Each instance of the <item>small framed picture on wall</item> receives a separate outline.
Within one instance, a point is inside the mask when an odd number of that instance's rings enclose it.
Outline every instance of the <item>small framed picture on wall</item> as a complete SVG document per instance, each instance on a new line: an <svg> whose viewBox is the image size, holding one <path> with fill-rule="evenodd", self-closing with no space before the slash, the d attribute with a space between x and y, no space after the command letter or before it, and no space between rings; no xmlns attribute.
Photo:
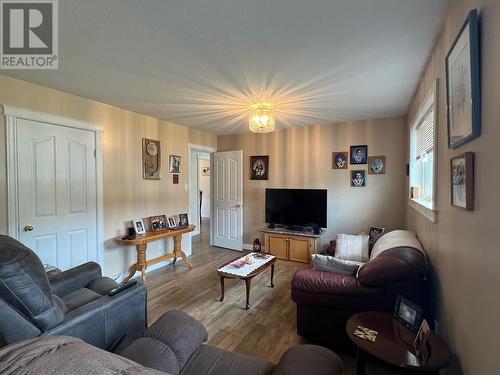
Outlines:
<svg viewBox="0 0 500 375"><path fill-rule="evenodd" d="M349 155L347 151L343 152L333 152L333 156L332 167L334 169L347 169L348 167L348 155Z"/></svg>
<svg viewBox="0 0 500 375"><path fill-rule="evenodd" d="M250 180L268 180L269 162L269 158L268 154L263 156L250 156Z"/></svg>
<svg viewBox="0 0 500 375"><path fill-rule="evenodd" d="M371 156L369 157L368 158L368 174L385 174L385 156Z"/></svg>
<svg viewBox="0 0 500 375"><path fill-rule="evenodd" d="M451 159L451 202L452 206L467 210L474 210L474 152L467 152Z"/></svg>
<svg viewBox="0 0 500 375"><path fill-rule="evenodd" d="M364 170L352 170L350 176L351 174L351 187L365 187L366 185L366 171Z"/></svg>
<svg viewBox="0 0 500 375"><path fill-rule="evenodd" d="M350 163L355 165L358 164L367 164L368 145L357 145L355 146L351 146L350 149Z"/></svg>

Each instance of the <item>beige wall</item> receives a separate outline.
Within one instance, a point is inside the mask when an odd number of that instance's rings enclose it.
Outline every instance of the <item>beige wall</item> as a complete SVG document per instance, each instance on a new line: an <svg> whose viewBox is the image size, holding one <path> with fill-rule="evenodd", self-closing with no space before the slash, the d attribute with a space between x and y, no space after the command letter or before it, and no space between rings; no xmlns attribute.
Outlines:
<svg viewBox="0 0 500 375"><path fill-rule="evenodd" d="M405 118L393 118L337 124L283 129L267 135L249 133L218 137L218 151L243 150L244 160L244 243L251 244L255 238L260 236L259 229L265 227L265 191L266 187L281 188L328 188L328 229L323 239L325 243L333 239L336 233L357 233L368 230L369 226L373 224L383 225L388 228L401 228L404 224L404 208L402 204L405 191ZM332 170L332 151L349 151L349 145L367 144L369 155L386 155L386 175L367 175L367 186L363 188L351 188L349 170ZM249 159L250 155L269 155L269 181L249 180ZM367 169L365 165L349 167L353 169Z"/></svg>
<svg viewBox="0 0 500 375"><path fill-rule="evenodd" d="M86 99L0 75L0 103L95 123L104 127L103 147L104 191L104 227L105 253L104 272L108 275L115 275L125 271L135 258L135 248L118 247L114 242L113 238L124 233L127 221L137 217L145 217L164 213L168 215L177 214L188 211L188 193L183 186L188 183L188 167L187 144L192 143L216 147L216 137L212 135ZM162 180L142 180L142 137L161 140L162 162ZM5 136L5 125L0 122L0 233L6 233ZM179 185L173 185L168 169L168 154L179 155L183 158ZM150 245L149 257L159 256L170 243L164 244L160 241Z"/></svg>
<svg viewBox="0 0 500 375"><path fill-rule="evenodd" d="M406 208L407 226L418 234L428 253L436 272L435 283L437 294L436 298L439 320L439 330L447 339L453 351L458 357L451 366L449 374L498 374L500 366L500 341L497 327L500 315L500 299L498 290L500 286L500 247L498 239L498 215L500 211L499 187L500 181L500 128L499 124L500 112L500 2L496 0L484 1L458 0L453 2L434 50L430 58L411 106L408 119L412 118L436 78L440 79L439 91L438 176L438 224L433 224L411 208ZM445 94L445 56L469 10L479 8L482 27L482 135L477 139L455 150L448 150L447 145ZM476 156L475 197L475 211L467 212L451 207L450 200L449 164L450 158L467 151L474 151Z"/></svg>

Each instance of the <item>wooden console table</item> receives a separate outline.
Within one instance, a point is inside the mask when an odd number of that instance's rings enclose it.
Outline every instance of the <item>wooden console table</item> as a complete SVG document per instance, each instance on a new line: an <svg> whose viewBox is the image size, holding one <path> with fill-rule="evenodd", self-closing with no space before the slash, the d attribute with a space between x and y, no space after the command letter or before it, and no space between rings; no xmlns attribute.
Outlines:
<svg viewBox="0 0 500 375"><path fill-rule="evenodd" d="M157 231L149 231L142 235L137 235L131 239L124 239L121 237L114 238L116 242L123 245L135 245L137 253L137 262L130 267L129 271L129 275L125 278L125 282L134 276L136 271L140 270L142 275L142 281L146 284L146 276L145 272L147 267L169 259L174 259L174 265L176 262L178 257L182 258L189 268L192 268L192 264L188 260L186 255L181 248L182 235L194 231L195 227L194 225L189 225L188 227L179 229L168 229ZM147 244L150 242L168 238L173 236L174 244L174 248L173 252L151 260L147 261Z"/></svg>

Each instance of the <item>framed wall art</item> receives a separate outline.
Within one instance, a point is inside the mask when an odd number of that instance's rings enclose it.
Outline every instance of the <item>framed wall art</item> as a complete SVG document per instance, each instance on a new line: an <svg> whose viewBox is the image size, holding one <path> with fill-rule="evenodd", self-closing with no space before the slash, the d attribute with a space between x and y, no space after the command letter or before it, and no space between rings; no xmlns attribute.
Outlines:
<svg viewBox="0 0 500 375"><path fill-rule="evenodd" d="M169 172L172 173L176 173L176 174L180 173L181 161L181 157L176 155L170 155L169 158Z"/></svg>
<svg viewBox="0 0 500 375"><path fill-rule="evenodd" d="M368 174L385 174L385 156L371 156L369 157L368 158Z"/></svg>
<svg viewBox="0 0 500 375"><path fill-rule="evenodd" d="M365 187L366 185L366 171L364 170L351 170L351 175L350 173L351 179L351 187Z"/></svg>
<svg viewBox="0 0 500 375"><path fill-rule="evenodd" d="M335 169L347 169L348 165L348 157L349 153L346 151L344 152L333 152L332 157L332 168Z"/></svg>
<svg viewBox="0 0 500 375"><path fill-rule="evenodd" d="M447 104L448 142L449 148L456 148L479 136L481 131L480 84L479 47L479 31L477 10L470 11L465 22L462 26L445 59L446 71L446 96Z"/></svg>
<svg viewBox="0 0 500 375"><path fill-rule="evenodd" d="M350 149L350 163L353 164L367 164L368 145L357 145L355 146L351 146Z"/></svg>
<svg viewBox="0 0 500 375"><path fill-rule="evenodd" d="M143 179L160 179L161 177L160 173L161 169L161 156L160 141L143 138L142 141L143 172Z"/></svg>
<svg viewBox="0 0 500 375"><path fill-rule="evenodd" d="M250 156L250 180L268 180L269 162L269 156L265 155L266 156Z"/></svg>
<svg viewBox="0 0 500 375"><path fill-rule="evenodd" d="M474 210L474 152L467 152L451 159L451 204L452 206L467 210Z"/></svg>

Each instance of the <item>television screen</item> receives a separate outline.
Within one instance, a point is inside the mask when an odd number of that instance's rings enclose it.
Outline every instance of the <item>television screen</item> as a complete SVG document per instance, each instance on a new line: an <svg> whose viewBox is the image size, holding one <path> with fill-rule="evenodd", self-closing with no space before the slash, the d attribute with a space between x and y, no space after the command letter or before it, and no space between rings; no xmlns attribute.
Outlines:
<svg viewBox="0 0 500 375"><path fill-rule="evenodd" d="M323 228L327 227L327 189L266 189L266 222L282 225L311 226L317 225Z"/></svg>

